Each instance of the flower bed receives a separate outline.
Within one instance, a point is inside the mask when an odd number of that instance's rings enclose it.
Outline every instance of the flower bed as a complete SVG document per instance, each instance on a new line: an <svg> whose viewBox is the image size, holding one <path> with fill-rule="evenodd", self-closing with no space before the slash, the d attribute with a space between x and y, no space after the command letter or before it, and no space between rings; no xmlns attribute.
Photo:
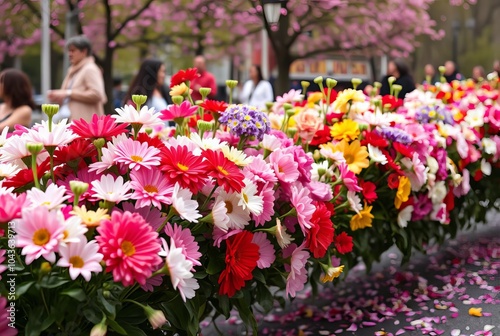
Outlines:
<svg viewBox="0 0 500 336"><path fill-rule="evenodd" d="M498 91L490 86L498 83L440 85L415 91L404 102L393 97L366 96L359 90L332 91L335 81L328 79L324 92L309 94L306 100L300 92L293 90L279 98L265 113L252 107L205 100L195 107L189 94L189 82L197 72L191 69L173 76L174 106L159 113L143 105L147 97L133 96L135 105L118 109L116 115L56 124L51 123L58 106L43 106L50 119L29 129L20 127L10 135L5 129L0 137L0 222L2 226L2 306L16 308L15 314L4 314L0 326L3 335L17 333L7 325L13 321L22 334L58 333L151 335L169 333L197 335L200 321L208 316L227 316L235 308L249 328L257 328L252 312L256 304L269 311L275 302L285 303L285 297L294 297L306 284L333 281L362 259L368 266L395 243L409 260L413 249L424 250L428 244L454 235L461 228L482 220L499 196L494 187L500 152ZM164 127L166 121L175 121L176 128Z"/></svg>

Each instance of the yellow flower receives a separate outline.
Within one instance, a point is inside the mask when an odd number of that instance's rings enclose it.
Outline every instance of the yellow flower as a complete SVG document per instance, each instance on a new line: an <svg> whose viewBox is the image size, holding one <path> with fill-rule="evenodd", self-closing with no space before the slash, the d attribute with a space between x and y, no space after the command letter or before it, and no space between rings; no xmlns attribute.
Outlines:
<svg viewBox="0 0 500 336"><path fill-rule="evenodd" d="M357 139L360 133L359 126L358 128L358 123L350 119L346 119L342 121L334 124L331 129L331 136L336 140L353 140Z"/></svg>
<svg viewBox="0 0 500 336"><path fill-rule="evenodd" d="M342 91L338 94L336 99L333 104L333 110L336 112L344 113L348 112L349 105L355 102L365 102L365 96L363 92L359 90L348 89Z"/></svg>
<svg viewBox="0 0 500 336"><path fill-rule="evenodd" d="M405 176L400 176L399 179L399 184L395 200L394 199L394 204L397 210L398 209L400 208L402 203L407 202L411 191L411 183L409 179Z"/></svg>
<svg viewBox="0 0 500 336"><path fill-rule="evenodd" d="M342 265L338 267L329 267L327 271L324 275L322 275L320 279L322 283L330 282L334 280L335 278L339 277L342 272L343 272L344 266L345 265Z"/></svg>
<svg viewBox="0 0 500 336"><path fill-rule="evenodd" d="M171 88L170 93L171 96L184 96L188 94L188 89L190 93L191 92L193 91L189 89L189 88L185 83L181 83L181 84L175 86Z"/></svg>
<svg viewBox="0 0 500 336"><path fill-rule="evenodd" d="M479 308L473 307L471 308L470 308L468 312L470 316L482 317L483 316L482 313L482 308Z"/></svg>
<svg viewBox="0 0 500 336"><path fill-rule="evenodd" d="M95 227L100 225L101 220L108 219L111 217L107 214L107 210L105 209L98 208L97 211L87 210L85 206L78 207L78 206L73 208L72 213L77 216L82 220L82 223L88 227Z"/></svg>
<svg viewBox="0 0 500 336"><path fill-rule="evenodd" d="M369 165L368 154L369 156L366 146L361 146L359 140L354 141L349 144L347 140L343 140L335 145L333 152L338 151L342 152L347 164L348 164L350 170L356 174L359 174L363 168L367 168Z"/></svg>
<svg viewBox="0 0 500 336"><path fill-rule="evenodd" d="M315 104L321 100L322 98L323 100L323 93L321 92L313 92L308 96L307 101L309 103Z"/></svg>
<svg viewBox="0 0 500 336"><path fill-rule="evenodd" d="M358 230L359 229L363 229L367 227L371 227L372 225L372 220L374 217L371 213L373 206L369 206L365 203L364 209L362 210L357 214L352 217L350 221L350 227L352 231Z"/></svg>

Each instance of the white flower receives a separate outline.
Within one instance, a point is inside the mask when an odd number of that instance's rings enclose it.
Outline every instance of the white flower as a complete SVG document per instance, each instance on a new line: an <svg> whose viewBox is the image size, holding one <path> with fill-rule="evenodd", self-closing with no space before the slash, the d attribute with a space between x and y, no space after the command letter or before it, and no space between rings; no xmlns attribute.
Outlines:
<svg viewBox="0 0 500 336"><path fill-rule="evenodd" d="M114 109L118 113L111 116L119 123L123 123L138 124L142 125L142 128L152 128L158 125L163 125L164 123L159 117L159 113L155 113L155 108L149 108L144 105L138 113L137 109L131 105L127 105L123 107Z"/></svg>
<svg viewBox="0 0 500 336"><path fill-rule="evenodd" d="M330 166L329 165L328 161L322 161L318 163L313 163L311 167L311 179L314 181L325 181L325 179L329 179L330 178L334 175L332 167ZM336 152L339 153L341 152Z"/></svg>
<svg viewBox="0 0 500 336"><path fill-rule="evenodd" d="M363 205L361 204L361 200L359 196L357 195L355 191L348 191L347 194L347 198L350 206L352 210L358 213L363 209Z"/></svg>
<svg viewBox="0 0 500 336"><path fill-rule="evenodd" d="M22 169L28 168L22 159L26 157L31 157L31 154L26 147L27 142L32 142L27 136L25 132L22 136L11 136L7 141L0 149L0 162L16 164L18 166ZM37 164L41 164L48 156L48 153L44 150L37 155Z"/></svg>
<svg viewBox="0 0 500 336"><path fill-rule="evenodd" d="M494 155L498 152L497 151L496 143L492 140L488 138L483 138L482 140L482 144L484 148L484 150L487 154Z"/></svg>
<svg viewBox="0 0 500 336"><path fill-rule="evenodd" d="M241 190L240 199L238 205L242 206L243 209L248 209L254 215L260 215L263 210L263 198L257 195L257 187L250 179L246 178L244 179L245 187Z"/></svg>
<svg viewBox="0 0 500 336"><path fill-rule="evenodd" d="M339 151L333 152L332 151L330 147L325 147L322 145L320 145L320 154L326 158L331 160L333 161L332 165L335 166L346 162L346 161L343 155L343 152Z"/></svg>
<svg viewBox="0 0 500 336"><path fill-rule="evenodd" d="M117 203L126 200L130 199L132 193L127 193L130 189L130 181L124 182L123 176L119 176L115 179L112 174L102 175L100 180L92 181L92 190L95 194L94 196L100 199L110 202Z"/></svg>
<svg viewBox="0 0 500 336"><path fill-rule="evenodd" d="M427 159L427 165L429 168L429 173L432 174L436 174L439 169L439 165L437 161L434 157L430 156L428 156Z"/></svg>
<svg viewBox="0 0 500 336"><path fill-rule="evenodd" d="M294 239L286 232L286 228L285 227L281 225L281 221L277 218L276 220L275 235L277 241L279 245L282 249L286 248Z"/></svg>
<svg viewBox="0 0 500 336"><path fill-rule="evenodd" d="M240 204L239 206L240 197L238 194L234 193L229 194L222 190L217 197L212 208L212 212L215 226L226 232L229 228L238 229L242 229L250 222L250 214L248 209L244 209Z"/></svg>
<svg viewBox="0 0 500 336"><path fill-rule="evenodd" d="M184 302L188 299L195 297L195 290L199 288L197 280L193 278L193 274L191 270L193 266L192 262L186 259L186 257L183 253L181 248L176 247L173 239L171 239L169 248L165 239L161 238L163 247L163 251L160 252L159 255L166 258L166 266L168 270L173 288L178 289Z"/></svg>
<svg viewBox="0 0 500 336"><path fill-rule="evenodd" d="M468 109L466 117L464 119L469 125L471 127L482 127L484 124L484 108L483 108L479 106L475 109L469 110Z"/></svg>
<svg viewBox="0 0 500 336"><path fill-rule="evenodd" d="M430 191L429 193L433 204L438 204L442 203L442 202L446 196L447 192L445 181L438 181Z"/></svg>
<svg viewBox="0 0 500 336"><path fill-rule="evenodd" d="M194 142L197 146L204 150L209 149L213 150L215 151L220 149L224 146L225 146L226 142L221 142L219 138L206 137L202 139L198 134L199 133L194 133L194 132L190 134L190 140Z"/></svg>
<svg viewBox="0 0 500 336"><path fill-rule="evenodd" d="M123 134L116 137L113 137L112 141L107 143L107 147L102 147L102 153L101 160L96 162L89 165L89 172L95 171L100 174L111 167L116 164L116 159L118 156L116 146L120 143L128 139L126 135Z"/></svg>
<svg viewBox="0 0 500 336"><path fill-rule="evenodd" d="M177 136L176 138L172 137L168 139L165 143L166 147L168 148L173 147L186 146L189 152L196 156L200 156L202 154L202 150L200 148L194 141L189 138L185 136Z"/></svg>
<svg viewBox="0 0 500 336"><path fill-rule="evenodd" d="M9 132L9 126L5 126L0 134L0 147L2 147L7 141L7 136Z"/></svg>
<svg viewBox="0 0 500 336"><path fill-rule="evenodd" d="M252 156L247 156L244 152L239 150L235 147L230 147L226 145L222 146L222 151L224 155L226 158L234 163L239 166L242 167L246 166L252 162L254 157Z"/></svg>
<svg viewBox="0 0 500 336"><path fill-rule="evenodd" d="M37 188L33 188L27 191L27 198L30 203L31 207L45 206L52 210L53 209L59 209L63 206L63 202L71 196L65 194L67 190L64 186L58 186L53 183L46 188L45 192Z"/></svg>
<svg viewBox="0 0 500 336"><path fill-rule="evenodd" d="M370 144L368 144L368 150L370 158L372 161L380 163L383 165L387 164L387 158L378 147L373 146Z"/></svg>
<svg viewBox="0 0 500 336"><path fill-rule="evenodd" d="M491 173L492 168L491 163L487 162L486 159L482 159L481 164L481 170L483 174L488 176L492 174Z"/></svg>
<svg viewBox="0 0 500 336"><path fill-rule="evenodd" d="M86 241L85 234L88 230L86 226L82 224L80 217L76 216L72 216L66 220L62 219L64 227L64 238L60 241L60 245L64 245L78 243L84 240Z"/></svg>
<svg viewBox="0 0 500 336"><path fill-rule="evenodd" d="M21 169L20 167L14 164L10 163L0 163L0 178L8 178L16 175Z"/></svg>
<svg viewBox="0 0 500 336"><path fill-rule="evenodd" d="M26 136L28 138L28 142L41 143L46 147L56 147L65 145L69 143L78 137L78 135L72 132L71 128L70 130L66 119L64 119L56 124L52 124L52 128L53 129L49 130L49 122L44 120L39 127L30 129Z"/></svg>
<svg viewBox="0 0 500 336"><path fill-rule="evenodd" d="M263 139L260 145L263 149L266 149L272 152L273 151L281 147L281 140L276 137L276 136L268 134L264 134Z"/></svg>
<svg viewBox="0 0 500 336"><path fill-rule="evenodd" d="M411 204L410 206L406 206L403 210L400 211L397 218L397 222L400 227L403 228L407 227L408 222L411 220L412 214L414 208Z"/></svg>
<svg viewBox="0 0 500 336"><path fill-rule="evenodd" d="M191 222L198 223L198 218L202 217L198 210L198 202L191 199L193 194L189 189L185 189L180 187L178 183L176 183L172 194L172 206L176 211L180 217Z"/></svg>
<svg viewBox="0 0 500 336"><path fill-rule="evenodd" d="M374 114L374 112L367 111L362 114L356 114L354 117L354 121L358 122L360 124L365 124L375 126L381 126L379 127L390 126L390 125L391 120L389 118L390 113L384 114L377 110Z"/></svg>
<svg viewBox="0 0 500 336"><path fill-rule="evenodd" d="M84 237L78 242L69 244L66 246L59 246L59 252L61 259L57 262L57 266L64 267L69 267L69 274L72 280L75 280L80 274L88 283L91 279L91 272L98 273L102 272L102 266L99 264L103 257L102 253L98 253L99 245L94 240L87 243L87 239Z"/></svg>

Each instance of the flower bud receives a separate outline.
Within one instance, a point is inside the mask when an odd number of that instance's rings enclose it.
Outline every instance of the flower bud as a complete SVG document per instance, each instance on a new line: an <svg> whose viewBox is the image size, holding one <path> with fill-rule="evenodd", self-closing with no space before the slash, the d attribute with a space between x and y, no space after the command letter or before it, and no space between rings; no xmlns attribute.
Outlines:
<svg viewBox="0 0 500 336"><path fill-rule="evenodd" d="M69 182L70 188L74 195L79 195L79 196L83 194L88 190L89 184L81 181L74 180Z"/></svg>
<svg viewBox="0 0 500 336"><path fill-rule="evenodd" d="M308 88L310 86L310 82L306 81L301 81L301 86L304 88Z"/></svg>
<svg viewBox="0 0 500 336"><path fill-rule="evenodd" d="M356 89L357 89L357 88L362 82L363 81L359 78L352 78L351 81L352 85L353 83L353 88Z"/></svg>
<svg viewBox="0 0 500 336"><path fill-rule="evenodd" d="M323 77L321 76L319 76L314 79L314 83L318 84L318 85L322 83L323 83Z"/></svg>
<svg viewBox="0 0 500 336"><path fill-rule="evenodd" d="M392 85L396 80L397 79L393 76L390 76L388 79L389 86L390 85Z"/></svg>
<svg viewBox="0 0 500 336"><path fill-rule="evenodd" d="M313 154L314 161L315 159L316 161L321 159L321 155L319 150L315 150Z"/></svg>
<svg viewBox="0 0 500 336"><path fill-rule="evenodd" d="M41 106L42 112L46 114L49 117L51 117L58 113L59 109L59 105L57 104L42 104Z"/></svg>
<svg viewBox="0 0 500 336"><path fill-rule="evenodd" d="M183 102L184 98L183 96L175 95L172 98L172 100L175 105L179 105Z"/></svg>
<svg viewBox="0 0 500 336"><path fill-rule="evenodd" d="M265 103L267 111L271 111L272 108L274 104L273 102L267 102Z"/></svg>
<svg viewBox="0 0 500 336"><path fill-rule="evenodd" d="M215 123L202 120L198 120L197 122L197 126L199 130L203 132L212 130L214 124Z"/></svg>
<svg viewBox="0 0 500 336"><path fill-rule="evenodd" d="M164 314L161 310L156 310L154 309L149 306L145 306L144 309L146 315L149 321L153 328L154 329L160 328L161 327L166 323L168 322Z"/></svg>
<svg viewBox="0 0 500 336"><path fill-rule="evenodd" d="M151 135L153 133L153 129L149 128L145 128L145 130L144 130L147 135Z"/></svg>
<svg viewBox="0 0 500 336"><path fill-rule="evenodd" d="M326 80L326 84L329 89L333 89L337 84L338 83L337 80L331 78L327 78Z"/></svg>
<svg viewBox="0 0 500 336"><path fill-rule="evenodd" d="M33 155L38 155L44 147L42 143L36 143L30 142L26 144L26 146L27 150Z"/></svg>
<svg viewBox="0 0 500 336"><path fill-rule="evenodd" d="M362 132L368 129L368 125L366 124L358 124L359 131Z"/></svg>
<svg viewBox="0 0 500 336"><path fill-rule="evenodd" d="M93 327L90 333L90 336L105 336L107 332L107 324L102 322Z"/></svg>
<svg viewBox="0 0 500 336"><path fill-rule="evenodd" d="M40 267L40 273L43 275L49 274L50 273L52 268L49 262L43 262Z"/></svg>
<svg viewBox="0 0 500 336"><path fill-rule="evenodd" d="M211 88L202 87L199 91L203 98L206 98L211 92Z"/></svg>
<svg viewBox="0 0 500 336"><path fill-rule="evenodd" d="M295 134L297 133L297 129L295 128L288 128L287 133L287 134L290 138L294 138Z"/></svg>
<svg viewBox="0 0 500 336"><path fill-rule="evenodd" d="M103 149L102 148L105 144L105 139L103 138L98 138L93 141L94 146L99 149Z"/></svg>
<svg viewBox="0 0 500 336"><path fill-rule="evenodd" d="M398 84L394 84L392 87L394 91L394 96L397 97L398 97L398 96L402 89L402 86Z"/></svg>
<svg viewBox="0 0 500 336"><path fill-rule="evenodd" d="M383 85L379 82L377 81L376 80L373 84L374 87L378 89L380 89L382 86Z"/></svg>
<svg viewBox="0 0 500 336"><path fill-rule="evenodd" d="M293 105L289 103L284 103L283 106L284 110L287 111L293 109Z"/></svg>
<svg viewBox="0 0 500 336"><path fill-rule="evenodd" d="M444 74L446 70L444 66L439 66L438 69L441 75L445 75Z"/></svg>
<svg viewBox="0 0 500 336"><path fill-rule="evenodd" d="M226 86L231 89L233 89L238 85L238 81L236 80L226 80Z"/></svg>
<svg viewBox="0 0 500 336"><path fill-rule="evenodd" d="M132 95L132 100L136 105L138 109L140 109L140 105L141 107L147 100L147 96L145 95Z"/></svg>

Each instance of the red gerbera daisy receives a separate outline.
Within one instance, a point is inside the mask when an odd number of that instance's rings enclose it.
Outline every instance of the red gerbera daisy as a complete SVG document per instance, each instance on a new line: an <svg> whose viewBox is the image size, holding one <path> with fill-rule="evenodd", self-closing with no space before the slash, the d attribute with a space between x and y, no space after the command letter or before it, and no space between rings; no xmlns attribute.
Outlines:
<svg viewBox="0 0 500 336"><path fill-rule="evenodd" d="M7 179L3 180L2 186L8 188L10 187L17 188L25 186L29 188L34 181L34 178L32 169L22 169L14 176ZM37 166L37 174L40 179L50 168L50 159L48 158Z"/></svg>
<svg viewBox="0 0 500 336"><path fill-rule="evenodd" d="M347 235L347 233L343 232L341 233L335 237L335 247L340 254L344 254L349 253L352 251L353 247L353 240L351 236Z"/></svg>
<svg viewBox="0 0 500 336"><path fill-rule="evenodd" d="M97 114L93 114L92 118L90 123L83 119L75 120L70 127L73 132L79 135L84 138L96 139L97 138L104 138L107 140L111 140L112 137L129 131L125 128L129 125L124 123L120 124L116 123L114 118L109 115L98 116Z"/></svg>
<svg viewBox="0 0 500 336"><path fill-rule="evenodd" d="M55 166L62 164L66 164L72 168L84 168L86 165L84 159L96 157L97 153L95 146L87 139L82 138L78 138L66 146L57 148L54 152L54 162Z"/></svg>
<svg viewBox="0 0 500 336"><path fill-rule="evenodd" d="M229 237L226 241L227 246L225 259L226 267L222 272L217 283L220 283L219 294L231 297L240 289L245 285L245 281L252 279L252 273L255 268L260 257L259 246L252 242L253 234L248 231L243 231L233 236Z"/></svg>
<svg viewBox="0 0 500 336"><path fill-rule="evenodd" d="M169 148L163 148L161 154L161 170L164 171L167 178L172 185L179 183L180 187L189 189L195 195L203 186L207 177L207 162L205 162L201 156L196 156L191 153L186 146L173 146Z"/></svg>
<svg viewBox="0 0 500 336"><path fill-rule="evenodd" d="M314 202L314 204L316 209L311 218L312 225L306 236L307 246L315 258L322 258L333 241L334 233L333 223L331 219L331 213L323 202Z"/></svg>
<svg viewBox="0 0 500 336"><path fill-rule="evenodd" d="M227 108L228 104L225 102L213 100L205 100L204 102L200 104L201 107L205 109L205 111L213 113L219 113L224 112Z"/></svg>
<svg viewBox="0 0 500 336"><path fill-rule="evenodd" d="M364 138L365 139L361 140L361 145L366 146L370 144L375 147L384 148L386 148L389 144L387 140L383 137L375 132L365 132L364 134Z"/></svg>
<svg viewBox="0 0 500 336"><path fill-rule="evenodd" d="M360 185L362 189L362 193L364 198L368 204L370 204L374 202L378 197L375 191L376 190L376 186L373 182L365 181L360 181Z"/></svg>
<svg viewBox="0 0 500 336"><path fill-rule="evenodd" d="M326 125L324 125L322 129L318 130L315 134L311 142L310 141L310 145L314 146L318 146L325 143L326 143L332 140L331 136L330 127Z"/></svg>
<svg viewBox="0 0 500 336"><path fill-rule="evenodd" d="M414 154L415 150L409 147L398 142L393 142L393 146L396 151L406 157L412 159Z"/></svg>
<svg viewBox="0 0 500 336"><path fill-rule="evenodd" d="M205 150L204 155L208 164L208 175L215 179L219 185L221 185L227 193L236 192L240 193L242 189L245 185L243 181L245 177L244 175L235 163L227 159L221 151L216 152L212 150Z"/></svg>
<svg viewBox="0 0 500 336"><path fill-rule="evenodd" d="M187 81L191 81L200 76L196 68L191 68L184 70L180 70L175 74L172 77L170 83L170 87L176 86L181 84Z"/></svg>
<svg viewBox="0 0 500 336"><path fill-rule="evenodd" d="M203 113L203 120L199 115L195 115L189 118L188 121L188 126L191 128L197 128L197 121L200 120L206 121L209 122L213 120L214 120L213 115L209 113L205 113L204 115Z"/></svg>
<svg viewBox="0 0 500 336"><path fill-rule="evenodd" d="M158 137L152 137L147 134L148 133L143 132L141 134L140 132L136 140L142 143L144 143L144 142L148 144L148 146L156 148L160 150L161 151L164 147L165 149L165 145L162 140Z"/></svg>
<svg viewBox="0 0 500 336"><path fill-rule="evenodd" d="M400 166L395 162L393 158L387 150L382 150L382 153L386 156L388 163L387 161L386 167L391 168L396 171L400 176L404 175L403 171L402 171Z"/></svg>
<svg viewBox="0 0 500 336"><path fill-rule="evenodd" d="M382 97L382 106L387 107L392 111L396 110L399 107L403 105L403 101L402 99L398 99L393 96L389 95L386 95Z"/></svg>

